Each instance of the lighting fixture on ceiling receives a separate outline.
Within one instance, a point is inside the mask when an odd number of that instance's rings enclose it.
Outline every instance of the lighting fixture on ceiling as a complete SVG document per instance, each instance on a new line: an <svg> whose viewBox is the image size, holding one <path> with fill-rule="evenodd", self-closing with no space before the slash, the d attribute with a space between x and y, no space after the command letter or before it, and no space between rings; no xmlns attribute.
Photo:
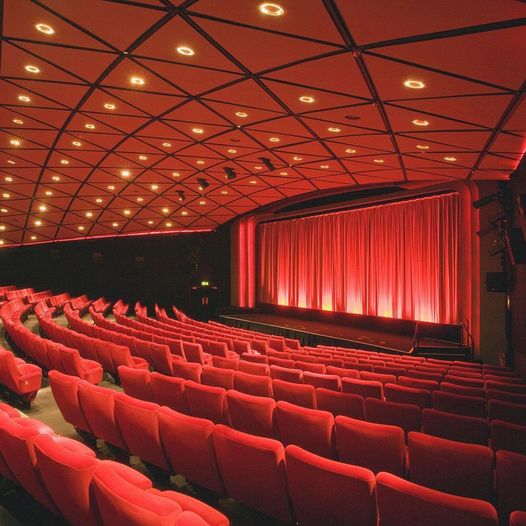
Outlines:
<svg viewBox="0 0 526 526"><path fill-rule="evenodd" d="M30 239L33 241L35 241L37 238L37 236L33 235L29 237L31 238Z"/></svg>
<svg viewBox="0 0 526 526"><path fill-rule="evenodd" d="M203 160L198 160L197 159L196 164L203 165L205 164L205 161Z"/></svg>
<svg viewBox="0 0 526 526"><path fill-rule="evenodd" d="M60 162L60 163L64 165L68 165L69 164L69 160L65 159L61 159Z"/></svg>
<svg viewBox="0 0 526 526"><path fill-rule="evenodd" d="M8 193L3 193L2 196L3 198L8 199L10 198L10 194Z"/></svg>
<svg viewBox="0 0 526 526"><path fill-rule="evenodd" d="M328 169L329 167L329 165L325 164L321 165L320 164L320 168L324 169Z"/></svg>
<svg viewBox="0 0 526 526"><path fill-rule="evenodd" d="M311 96L300 96L299 99L301 102L308 103L312 103L316 100Z"/></svg>
<svg viewBox="0 0 526 526"><path fill-rule="evenodd" d="M178 172L174 171L173 173L172 171L172 176L178 178L176 177L180 177L182 175Z"/></svg>
<svg viewBox="0 0 526 526"><path fill-rule="evenodd" d="M159 186L156 184L152 184L150 188L152 188L150 189L154 191L158 190Z"/></svg>
<svg viewBox="0 0 526 526"><path fill-rule="evenodd" d="M384 160L382 159L374 159L373 161L376 163L384 163Z"/></svg>
<svg viewBox="0 0 526 526"><path fill-rule="evenodd" d="M249 183L254 185L257 184L257 180L250 180Z"/></svg>
<svg viewBox="0 0 526 526"><path fill-rule="evenodd" d="M45 212L47 211L47 207L44 205L40 205L38 209L39 209L40 212Z"/></svg>
<svg viewBox="0 0 526 526"><path fill-rule="evenodd" d="M29 96L25 95L19 95L17 99L23 102L30 102L31 100L31 98Z"/></svg>
<svg viewBox="0 0 526 526"><path fill-rule="evenodd" d="M56 182L59 182L60 181L60 177L58 175L54 175L53 177L52 175L52 180Z"/></svg>
<svg viewBox="0 0 526 526"><path fill-rule="evenodd" d="M10 144L17 147L21 145L21 141L17 139L11 139L10 142Z"/></svg>
<svg viewBox="0 0 526 526"><path fill-rule="evenodd" d="M145 82L143 78L135 76L134 76L130 78L130 83L137 86L141 86L145 84Z"/></svg>
<svg viewBox="0 0 526 526"><path fill-rule="evenodd" d="M80 231L84 231L85 229L85 227L81 225L79 227L78 225L78 230Z"/></svg>
<svg viewBox="0 0 526 526"><path fill-rule="evenodd" d="M141 197L137 197L136 200L138 202L143 202L144 200L145 199Z"/></svg>
<svg viewBox="0 0 526 526"><path fill-rule="evenodd" d="M149 158L145 155L139 155L139 160L143 160L143 161L148 159Z"/></svg>
<svg viewBox="0 0 526 526"><path fill-rule="evenodd" d="M206 205L206 201L202 200L200 202L199 200L199 205L203 206Z"/></svg>
<svg viewBox="0 0 526 526"><path fill-rule="evenodd" d="M123 211L123 214L129 216L127 215L131 215L131 211L127 209Z"/></svg>
<svg viewBox="0 0 526 526"><path fill-rule="evenodd" d="M288 175L288 172L284 171L279 173L281 174L279 175L286 176Z"/></svg>
<svg viewBox="0 0 526 526"><path fill-rule="evenodd" d="M55 33L55 30L50 26L46 24L42 23L39 23L34 26L38 31L47 35L51 35Z"/></svg>
<svg viewBox="0 0 526 526"><path fill-rule="evenodd" d="M100 198L98 198L94 201L96 201L96 203L100 204L104 201Z"/></svg>
<svg viewBox="0 0 526 526"><path fill-rule="evenodd" d="M226 175L225 177L229 180L234 180L237 176L234 169L230 167L225 167L224 170Z"/></svg>
<svg viewBox="0 0 526 526"><path fill-rule="evenodd" d="M89 218L93 217L93 213L91 212L86 212L85 216Z"/></svg>
<svg viewBox="0 0 526 526"><path fill-rule="evenodd" d="M422 89L425 87L425 83L421 81L412 79L408 79L403 83L405 87L412 89Z"/></svg>
<svg viewBox="0 0 526 526"><path fill-rule="evenodd" d="M275 143L280 142L280 138L276 137L270 137L269 140L270 142L274 142Z"/></svg>
<svg viewBox="0 0 526 526"><path fill-rule="evenodd" d="M179 201L184 201L186 198L183 190L177 190L177 193L179 197Z"/></svg>
<svg viewBox="0 0 526 526"><path fill-rule="evenodd" d="M166 222L165 226L169 228L172 227L172 223L170 222Z"/></svg>
<svg viewBox="0 0 526 526"><path fill-rule="evenodd" d="M72 141L72 145L76 146L77 147L83 146L82 145L82 143L78 141Z"/></svg>
<svg viewBox="0 0 526 526"><path fill-rule="evenodd" d="M4 208L0 208L0 212L4 213L8 213L8 209Z"/></svg>
<svg viewBox="0 0 526 526"><path fill-rule="evenodd" d="M1 225L0 228L1 231L5 231L6 229L5 225Z"/></svg>
<svg viewBox="0 0 526 526"><path fill-rule="evenodd" d="M116 109L116 105L112 103L105 103L103 107L109 110L114 110Z"/></svg>
<svg viewBox="0 0 526 526"><path fill-rule="evenodd" d="M235 149L228 149L227 152L233 154L237 153L237 150Z"/></svg>
<svg viewBox="0 0 526 526"><path fill-rule="evenodd" d="M121 170L121 176L124 177L129 177L131 174L129 170Z"/></svg>
<svg viewBox="0 0 526 526"><path fill-rule="evenodd" d="M30 73L37 74L41 71L40 70L37 66L31 65L26 65L24 69L28 72Z"/></svg>
<svg viewBox="0 0 526 526"><path fill-rule="evenodd" d="M199 185L199 190L202 191L208 187L209 186L209 182L206 179L202 178L198 178L197 181Z"/></svg>
<svg viewBox="0 0 526 526"><path fill-rule="evenodd" d="M18 119L13 119L12 121L13 123L21 125L25 123L22 120Z"/></svg>
<svg viewBox="0 0 526 526"><path fill-rule="evenodd" d="M357 150L351 148L347 148L344 153L353 154L357 152Z"/></svg>
<svg viewBox="0 0 526 526"><path fill-rule="evenodd" d="M180 55L187 56L191 56L195 55L195 51L191 48L187 46L180 46L176 48L176 50Z"/></svg>
<svg viewBox="0 0 526 526"><path fill-rule="evenodd" d="M42 225L42 221L40 220L35 220L34 223L35 226L40 226Z"/></svg>
<svg viewBox="0 0 526 526"><path fill-rule="evenodd" d="M167 208L163 208L162 211L162 213L167 214L169 213L169 209Z"/></svg>
<svg viewBox="0 0 526 526"><path fill-rule="evenodd" d="M253 169L257 170L261 170L264 168L261 166L257 165L253 167L255 168Z"/></svg>
<svg viewBox="0 0 526 526"><path fill-rule="evenodd" d="M192 131L193 133L198 134L203 134L204 132L205 131L201 128L193 128Z"/></svg>
<svg viewBox="0 0 526 526"><path fill-rule="evenodd" d="M242 118L247 118L248 116L247 112L239 111L235 113L236 116Z"/></svg>
<svg viewBox="0 0 526 526"><path fill-rule="evenodd" d="M276 169L271 160L265 157L260 157L261 162L266 166L268 170L273 171Z"/></svg>
<svg viewBox="0 0 526 526"><path fill-rule="evenodd" d="M117 226L118 228L118 223L116 222L114 222L113 221L112 226L116 228Z"/></svg>
<svg viewBox="0 0 526 526"><path fill-rule="evenodd" d="M163 142L162 145L164 147L169 148L173 145L171 143L167 142Z"/></svg>
<svg viewBox="0 0 526 526"><path fill-rule="evenodd" d="M95 129L95 125L91 123L87 123L83 126L87 129L88 129L92 130Z"/></svg>
<svg viewBox="0 0 526 526"><path fill-rule="evenodd" d="M107 189L111 191L115 190L115 186L113 185L109 185L108 184Z"/></svg>
<svg viewBox="0 0 526 526"><path fill-rule="evenodd" d="M48 190L48 191L45 192L45 195L48 196L52 196L53 194L53 192Z"/></svg>
<svg viewBox="0 0 526 526"><path fill-rule="evenodd" d="M181 215L186 216L188 215L188 212L184 210L182 212L181 210Z"/></svg>
<svg viewBox="0 0 526 526"><path fill-rule="evenodd" d="M261 2L258 6L259 11L263 14L269 16L273 16L277 17L282 16L285 12L284 8L280 5L275 3L265 2Z"/></svg>
<svg viewBox="0 0 526 526"><path fill-rule="evenodd" d="M413 122L412 123L417 126L421 126L424 127L429 125L429 121L421 119L415 119L411 121Z"/></svg>
<svg viewBox="0 0 526 526"><path fill-rule="evenodd" d="M299 161L303 160L303 158L299 156L294 156L293 159L295 161Z"/></svg>
<svg viewBox="0 0 526 526"><path fill-rule="evenodd" d="M416 147L417 149L424 150L428 150L430 147L427 145L417 144Z"/></svg>
<svg viewBox="0 0 526 526"><path fill-rule="evenodd" d="M17 164L16 163L15 161L9 159L8 161L7 159L7 163L13 165Z"/></svg>
<svg viewBox="0 0 526 526"><path fill-rule="evenodd" d="M7 182L12 182L13 180L13 178L9 176L7 176L3 179Z"/></svg>
<svg viewBox="0 0 526 526"><path fill-rule="evenodd" d="M227 190L223 190L219 193L221 193L221 195L227 195L228 193L228 191Z"/></svg>
<svg viewBox="0 0 526 526"><path fill-rule="evenodd" d="M333 133L337 133L341 132L341 129L337 127L330 127L329 126L328 131Z"/></svg>
<svg viewBox="0 0 526 526"><path fill-rule="evenodd" d="M444 159L446 161L453 162L457 160L457 158L453 156L445 156Z"/></svg>

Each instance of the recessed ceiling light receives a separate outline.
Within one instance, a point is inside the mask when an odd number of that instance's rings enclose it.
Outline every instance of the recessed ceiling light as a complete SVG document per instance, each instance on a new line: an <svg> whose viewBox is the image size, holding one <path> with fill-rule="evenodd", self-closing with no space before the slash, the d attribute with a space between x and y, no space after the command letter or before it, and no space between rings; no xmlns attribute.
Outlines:
<svg viewBox="0 0 526 526"><path fill-rule="evenodd" d="M10 194L8 193L3 193L2 196L3 198L8 199L10 198Z"/></svg>
<svg viewBox="0 0 526 526"><path fill-rule="evenodd" d="M416 119L412 120L412 123L417 126L427 126L429 125L429 121L420 119Z"/></svg>
<svg viewBox="0 0 526 526"><path fill-rule="evenodd" d="M48 211L47 210L47 207L44 205L40 205L39 207L39 211L44 212Z"/></svg>
<svg viewBox="0 0 526 526"><path fill-rule="evenodd" d="M7 182L12 182L13 180L14 179L10 176L7 176L3 179Z"/></svg>
<svg viewBox="0 0 526 526"><path fill-rule="evenodd" d="M51 35L55 33L55 30L50 26L46 24L40 23L39 23L35 25L35 27L38 31L47 35Z"/></svg>
<svg viewBox="0 0 526 526"><path fill-rule="evenodd" d="M163 208L162 211L162 213L167 214L169 213L169 209L167 208Z"/></svg>
<svg viewBox="0 0 526 526"><path fill-rule="evenodd" d="M91 123L87 123L83 126L87 129L91 129L89 130L95 129L95 125Z"/></svg>
<svg viewBox="0 0 526 526"><path fill-rule="evenodd" d="M155 222L153 220L149 220L147 223L150 225L151 225Z"/></svg>
<svg viewBox="0 0 526 526"><path fill-rule="evenodd" d="M33 241L35 241L37 238L37 236L33 235L29 237L31 238L30 239Z"/></svg>
<svg viewBox="0 0 526 526"><path fill-rule="evenodd" d="M149 158L145 155L139 155L139 160L146 160Z"/></svg>
<svg viewBox="0 0 526 526"><path fill-rule="evenodd" d="M312 103L316 100L311 96L300 96L299 99L301 102L308 103Z"/></svg>
<svg viewBox="0 0 526 526"><path fill-rule="evenodd" d="M176 51L180 54L186 56L191 56L195 55L195 51L191 48L186 46L180 46L176 48Z"/></svg>
<svg viewBox="0 0 526 526"><path fill-rule="evenodd" d="M202 165L205 164L205 161L203 160L198 160L197 159L196 164Z"/></svg>
<svg viewBox="0 0 526 526"><path fill-rule="evenodd" d="M35 220L34 223L35 226L40 226L42 225L42 221L40 220Z"/></svg>
<svg viewBox="0 0 526 526"><path fill-rule="evenodd" d="M129 177L131 174L129 170L121 170L121 176L124 177Z"/></svg>
<svg viewBox="0 0 526 526"><path fill-rule="evenodd" d="M64 165L68 165L69 164L69 160L65 159L61 159L60 162L60 163Z"/></svg>
<svg viewBox="0 0 526 526"><path fill-rule="evenodd" d="M162 142L162 146L168 148L169 148L173 145L172 144L168 142L164 142L163 144Z"/></svg>
<svg viewBox="0 0 526 526"><path fill-rule="evenodd" d="M320 164L320 168L325 169L329 168L329 165L325 164L321 165Z"/></svg>
<svg viewBox="0 0 526 526"><path fill-rule="evenodd" d="M239 111L235 113L236 116L242 118L247 118L248 116L249 115L245 112Z"/></svg>
<svg viewBox="0 0 526 526"><path fill-rule="evenodd" d="M116 109L116 105L112 103L105 103L103 107L109 110L114 110Z"/></svg>
<svg viewBox="0 0 526 526"><path fill-rule="evenodd" d="M131 211L127 209L123 211L124 215L130 215L131 213Z"/></svg>
<svg viewBox="0 0 526 526"><path fill-rule="evenodd" d="M58 175L54 175L53 177L52 175L52 180L56 182L60 181L60 177Z"/></svg>
<svg viewBox="0 0 526 526"><path fill-rule="evenodd" d="M12 121L13 123L21 125L25 123L22 120L18 119L13 119Z"/></svg>
<svg viewBox="0 0 526 526"><path fill-rule="evenodd" d="M104 201L100 198L98 198L94 201L96 201L96 203L100 204Z"/></svg>
<svg viewBox="0 0 526 526"><path fill-rule="evenodd" d="M24 69L28 72L35 74L36 74L40 72L40 70L37 66L31 65L26 65Z"/></svg>
<svg viewBox="0 0 526 526"><path fill-rule="evenodd" d="M425 83L421 81L417 80L409 79L403 82L405 87L413 89L422 89L425 87Z"/></svg>
<svg viewBox="0 0 526 526"><path fill-rule="evenodd" d="M252 184L257 184L257 180L250 180L249 183Z"/></svg>
<svg viewBox="0 0 526 526"><path fill-rule="evenodd" d="M4 213L8 213L8 209L4 208L0 208L0 212Z"/></svg>
<svg viewBox="0 0 526 526"><path fill-rule="evenodd" d="M181 215L185 216L188 215L188 212L186 211L183 211L182 210Z"/></svg>
<svg viewBox="0 0 526 526"><path fill-rule="evenodd" d="M295 161L299 161L303 160L303 158L299 156L294 156L293 159Z"/></svg>
<svg viewBox="0 0 526 526"><path fill-rule="evenodd" d="M145 199L141 197L137 197L136 200L138 202L143 202L144 200Z"/></svg>
<svg viewBox="0 0 526 526"><path fill-rule="evenodd" d="M227 190L223 190L219 193L221 193L221 195L227 195L228 193L228 191Z"/></svg>
<svg viewBox="0 0 526 526"><path fill-rule="evenodd" d="M21 145L21 141L17 139L12 139L11 141L10 139L10 144L14 146L19 146Z"/></svg>
<svg viewBox="0 0 526 526"><path fill-rule="evenodd" d="M29 96L25 95L20 95L19 97L18 95L18 100L22 101L23 102L30 102L31 100L31 98Z"/></svg>
<svg viewBox="0 0 526 526"><path fill-rule="evenodd" d="M259 166L254 166L254 169L257 170L262 170L263 168L264 167L257 165Z"/></svg>
<svg viewBox="0 0 526 526"><path fill-rule="evenodd" d="M5 225L1 225L0 228L1 231L5 231L6 229Z"/></svg>
<svg viewBox="0 0 526 526"><path fill-rule="evenodd" d="M285 12L284 8L278 4L274 3L267 2L263 2L258 5L258 9L262 14L270 16L282 16Z"/></svg>
<svg viewBox="0 0 526 526"><path fill-rule="evenodd" d="M374 159L374 162L377 163L384 163L384 160L382 159Z"/></svg>
<svg viewBox="0 0 526 526"><path fill-rule="evenodd" d="M118 227L118 223L117 222L113 222L112 225L114 227Z"/></svg>
<svg viewBox="0 0 526 526"><path fill-rule="evenodd" d="M345 151L345 153L353 154L357 152L357 150L351 148L347 148Z"/></svg>
<svg viewBox="0 0 526 526"><path fill-rule="evenodd" d="M4 245L5 242L2 240L0 240L0 245Z"/></svg>
<svg viewBox="0 0 526 526"><path fill-rule="evenodd" d="M7 160L7 163L13 165L17 164L16 163L15 161L11 160Z"/></svg>
<svg viewBox="0 0 526 526"><path fill-rule="evenodd" d="M78 230L83 231L85 230L85 227L81 225L79 227L78 225Z"/></svg>
<svg viewBox="0 0 526 526"><path fill-rule="evenodd" d="M131 84L136 85L144 85L145 83L144 78L134 76L130 78L130 80Z"/></svg>
<svg viewBox="0 0 526 526"><path fill-rule="evenodd" d="M93 213L91 212L87 212L85 213L86 217L90 218L93 217Z"/></svg>
<svg viewBox="0 0 526 526"><path fill-rule="evenodd" d="M235 149L231 149L233 148L229 149L228 148L227 152L233 154L237 153L237 150Z"/></svg>
<svg viewBox="0 0 526 526"><path fill-rule="evenodd" d="M340 128L336 127L330 127L329 126L328 131L334 133L338 133L342 130Z"/></svg>
<svg viewBox="0 0 526 526"><path fill-rule="evenodd" d="M108 184L107 189L111 191L114 190L115 190L115 186L113 185L109 185Z"/></svg>
<svg viewBox="0 0 526 526"><path fill-rule="evenodd" d="M172 176L175 177L179 177L182 175L178 172L174 171L173 173L172 171Z"/></svg>
<svg viewBox="0 0 526 526"><path fill-rule="evenodd" d="M169 228L170 227L172 227L172 223L170 222L166 222L165 226Z"/></svg>
<svg viewBox="0 0 526 526"><path fill-rule="evenodd" d="M48 191L45 192L45 195L48 196L52 196L53 194L53 192L48 190Z"/></svg>
<svg viewBox="0 0 526 526"><path fill-rule="evenodd" d="M151 190L155 190L154 191L158 189L159 188L157 184L152 184L151 186Z"/></svg>
<svg viewBox="0 0 526 526"><path fill-rule="evenodd" d="M457 160L457 158L452 156L446 156L445 155L444 160L451 162L453 162Z"/></svg>
<svg viewBox="0 0 526 526"><path fill-rule="evenodd" d="M73 145L77 147L83 146L82 145L82 143L78 141L73 141L72 144Z"/></svg>
<svg viewBox="0 0 526 526"><path fill-rule="evenodd" d="M284 171L279 173L281 174L280 175L284 176L288 175L288 172Z"/></svg>
<svg viewBox="0 0 526 526"><path fill-rule="evenodd" d="M198 134L203 134L204 132L205 131L201 128L194 128L193 127L192 132Z"/></svg>
<svg viewBox="0 0 526 526"><path fill-rule="evenodd" d="M199 201L199 205L203 206L206 205L206 201L202 200L203 201Z"/></svg>
<svg viewBox="0 0 526 526"><path fill-rule="evenodd" d="M271 142L280 142L280 138L276 137L270 137L269 140Z"/></svg>
<svg viewBox="0 0 526 526"><path fill-rule="evenodd" d="M416 146L417 149L426 150L428 150L430 147L431 146L418 144Z"/></svg>

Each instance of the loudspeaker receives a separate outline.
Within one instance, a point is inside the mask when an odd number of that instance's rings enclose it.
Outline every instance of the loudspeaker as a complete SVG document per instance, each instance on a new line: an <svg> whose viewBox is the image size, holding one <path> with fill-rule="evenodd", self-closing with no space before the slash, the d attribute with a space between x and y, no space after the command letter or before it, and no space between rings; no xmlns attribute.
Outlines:
<svg viewBox="0 0 526 526"><path fill-rule="evenodd" d="M512 265L522 264L526 264L526 243L521 228L513 228L508 230L506 238L509 256Z"/></svg>
<svg viewBox="0 0 526 526"><path fill-rule="evenodd" d="M507 276L506 272L486 272L486 290L490 292L507 292Z"/></svg>

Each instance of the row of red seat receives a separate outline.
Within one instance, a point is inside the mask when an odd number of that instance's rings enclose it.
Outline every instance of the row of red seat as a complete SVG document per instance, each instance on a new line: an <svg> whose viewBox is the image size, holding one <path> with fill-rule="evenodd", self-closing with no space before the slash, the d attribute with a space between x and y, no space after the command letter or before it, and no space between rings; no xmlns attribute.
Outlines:
<svg viewBox="0 0 526 526"><path fill-rule="evenodd" d="M173 491L159 491L153 488L150 479L131 468L115 462L98 460L90 448L74 440L56 435L53 430L38 420L25 418L8 406L0 403L0 474L20 486L42 505L71 524L86 526L149 526L153 525L180 526L226 526L230 523L225 516L212 508L192 498Z"/></svg>
<svg viewBox="0 0 526 526"><path fill-rule="evenodd" d="M285 401L301 408L306 404L298 404L297 391L290 391L290 385L280 380L269 382L270 393L266 396L261 393L255 395L246 373L238 373L232 388L217 385L214 371L204 370L201 377L202 385L192 380L168 377L157 373L121 368L120 375L125 392L133 397L167 406L179 412L209 419L215 423L228 424L239 430L262 436L277 438L275 426L275 412L276 402ZM491 444L494 450L506 449L526 455L526 426L498 419L500 407L491 408L496 418L489 421L480 418L468 417L434 409L420 409L416 406L366 398L356 394L338 393L322 388L310 387L310 403L305 409L307 415L318 416L323 425L331 422L330 413L334 417L341 416L399 427L402 440L410 431L422 431L427 434L455 441L485 445ZM328 456L332 454L330 432L325 451ZM190 399L186 395L185 385L189 380L191 388ZM297 431L304 432L300 426ZM313 411L315 406L320 412Z"/></svg>
<svg viewBox="0 0 526 526"><path fill-rule="evenodd" d="M8 301L27 297L29 295L34 293L34 289L33 288L29 288L19 289L14 288L14 289L5 290L4 292L5 296L5 300Z"/></svg>
<svg viewBox="0 0 526 526"><path fill-rule="evenodd" d="M96 312L104 315L106 313L111 309L112 305L113 304L105 299L106 298L101 297L94 301L90 304L90 308L94 310Z"/></svg>
<svg viewBox="0 0 526 526"><path fill-rule="evenodd" d="M328 459L292 444L286 447L279 441L242 432L206 419L189 416L151 402L140 401L129 396L85 383L74 377L65 377L59 373L50 375L51 388L64 417L77 427L80 423L95 436L140 457L144 461L170 472L184 475L189 481L219 493L226 493L243 503L289 524L295 518L301 525L328 524L342 524L376 525L378 511L381 524L443 524L446 518L449 525L497 525L497 515L491 503L451 495L410 482L386 473L373 474L369 469ZM418 456L422 440L435 440L428 448L432 455L438 446L450 448L447 453L455 456L456 462L450 457L441 474L425 481L431 485L451 484L445 490L482 494L489 480L485 471L482 481L477 475L482 469L477 461L473 467L462 452L493 454L489 448L465 445L414 433L410 437ZM392 451L392 442L386 432L389 426L380 426L343 417L337 417L337 434L342 432L342 445L356 458L358 450L368 449L368 456L373 459L387 455L383 448L376 447L375 438ZM516 483L526 472L526 457L510 452L498 451L497 456L497 477L499 504L505 514L525 505L522 491ZM280 401L277 406L278 422L282 433L295 435L293 441L305 440L302 436L306 429L300 416L307 410ZM186 380L186 397L198 384ZM375 486L384 482L385 486L375 497ZM385 502L380 492L385 490L390 494ZM408 522L392 522L395 516ZM452 476L444 477L443 472L448 470ZM473 471L465 473L466 465ZM467 482L458 486L464 477Z"/></svg>
<svg viewBox="0 0 526 526"><path fill-rule="evenodd" d="M24 326L23 320L32 309L32 305L25 305L21 299L16 299L8 302L0 308L0 317L9 336L19 350L23 352L35 362L48 370L56 369L67 374L73 374L92 383L98 383L102 380L103 370L98 362L82 358L76 348L67 347L41 337ZM29 391L26 398L29 402L36 396L36 392ZM37 384L36 376L37 372L35 368L32 373L33 377L32 386ZM28 367L23 365L21 374L26 374ZM13 361L9 359L10 365L13 372ZM29 389L29 385L20 386ZM17 365L18 370L22 368ZM41 369L37 368L41 374Z"/></svg>

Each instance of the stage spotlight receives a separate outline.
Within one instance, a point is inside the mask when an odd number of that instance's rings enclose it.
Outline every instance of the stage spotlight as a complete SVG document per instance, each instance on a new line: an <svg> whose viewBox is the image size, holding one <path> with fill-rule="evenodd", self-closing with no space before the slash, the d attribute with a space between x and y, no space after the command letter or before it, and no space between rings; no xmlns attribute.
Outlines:
<svg viewBox="0 0 526 526"><path fill-rule="evenodd" d="M270 160L270 159L263 157L259 157L260 161L271 171L273 171L276 169L275 167Z"/></svg>
<svg viewBox="0 0 526 526"><path fill-rule="evenodd" d="M504 240L500 238L496 238L492 243L488 250L488 254L491 256L494 256L499 254L503 252L506 248L506 244Z"/></svg>
<svg viewBox="0 0 526 526"><path fill-rule="evenodd" d="M476 233L479 238L482 238L497 230L498 226L497 225L493 223L489 223L478 231Z"/></svg>
<svg viewBox="0 0 526 526"><path fill-rule="evenodd" d="M473 202L472 204L474 208L478 209L491 203L499 199L501 194L497 193L495 194L489 195L482 198L478 200Z"/></svg>
<svg viewBox="0 0 526 526"><path fill-rule="evenodd" d="M177 193L179 196L179 201L185 201L186 198L183 190L178 190Z"/></svg>
<svg viewBox="0 0 526 526"><path fill-rule="evenodd" d="M202 178L198 178L197 181L199 184L199 190L201 190L201 191L205 189L209 186L209 182L206 179Z"/></svg>
<svg viewBox="0 0 526 526"><path fill-rule="evenodd" d="M229 180L233 180L236 179L237 176L233 168L227 167L225 167L224 170L226 174L226 178Z"/></svg>

